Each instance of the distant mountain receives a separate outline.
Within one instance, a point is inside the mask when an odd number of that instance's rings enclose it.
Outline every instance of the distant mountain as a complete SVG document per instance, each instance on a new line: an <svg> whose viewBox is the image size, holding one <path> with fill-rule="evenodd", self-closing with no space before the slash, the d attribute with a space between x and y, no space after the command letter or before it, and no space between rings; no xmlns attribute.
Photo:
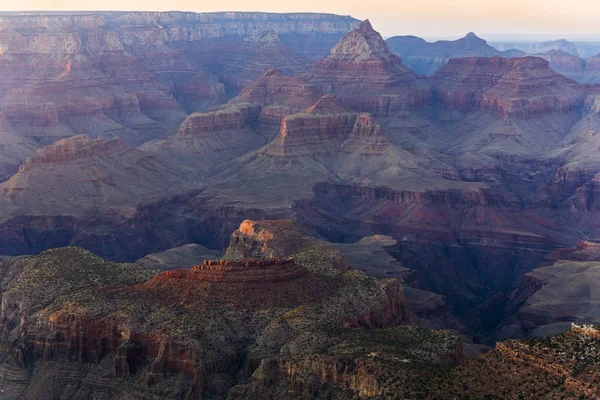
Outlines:
<svg viewBox="0 0 600 400"><path fill-rule="evenodd" d="M575 43L569 41L564 39L547 41L537 42L492 42L491 45L500 50L517 49L525 52L528 54L534 54L547 52L553 50L559 50L575 56L579 56L579 52Z"/></svg>
<svg viewBox="0 0 600 400"><path fill-rule="evenodd" d="M521 56L525 54L512 51L506 53L499 51L471 32L463 38L453 41L439 41L431 43L414 36L397 36L386 39L386 42L390 51L402 58L403 62L418 73L424 75L432 75L451 58L458 58L479 56L480 57L507 56Z"/></svg>
<svg viewBox="0 0 600 400"><path fill-rule="evenodd" d="M543 58L549 62L552 69L581 83L590 84L596 84L600 83L600 54L590 58L584 59L565 52L561 50L551 50L547 52L534 55Z"/></svg>

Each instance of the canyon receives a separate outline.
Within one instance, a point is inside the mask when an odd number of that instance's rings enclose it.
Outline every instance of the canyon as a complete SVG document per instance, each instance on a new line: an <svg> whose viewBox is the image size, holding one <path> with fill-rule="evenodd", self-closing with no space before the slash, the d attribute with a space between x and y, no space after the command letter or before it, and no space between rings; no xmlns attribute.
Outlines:
<svg viewBox="0 0 600 400"><path fill-rule="evenodd" d="M330 398L515 398L534 380L525 398L595 398L598 337L598 236L600 232L599 94L593 57L581 60L568 42L553 43L521 50L498 50L472 33L459 40L429 43L415 37L383 38L368 21L328 14L98 12L94 13L0 14L0 382L5 398L103 398L195 399ZM590 348L581 366L570 362L582 352L579 342Z"/></svg>

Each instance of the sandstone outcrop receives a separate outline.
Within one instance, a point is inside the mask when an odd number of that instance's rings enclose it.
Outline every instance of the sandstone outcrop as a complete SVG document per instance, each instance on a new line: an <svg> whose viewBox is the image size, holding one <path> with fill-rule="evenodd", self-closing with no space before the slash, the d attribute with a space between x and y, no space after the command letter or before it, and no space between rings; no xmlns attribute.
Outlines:
<svg viewBox="0 0 600 400"><path fill-rule="evenodd" d="M426 82L420 78L411 70L402 64L401 59L390 53L383 39L372 27L369 21L363 21L358 28L347 34L331 51L330 55L322 59L303 76L310 82L322 88L324 92L333 94L345 105L356 111L364 111L383 116L396 111L418 109L427 103L430 98L430 90Z"/></svg>
<svg viewBox="0 0 600 400"><path fill-rule="evenodd" d="M241 223L240 228L233 232L230 242L225 254L225 259L266 258L272 258L288 256L316 245L320 242L307 231L299 226L291 220L254 221L246 220Z"/></svg>

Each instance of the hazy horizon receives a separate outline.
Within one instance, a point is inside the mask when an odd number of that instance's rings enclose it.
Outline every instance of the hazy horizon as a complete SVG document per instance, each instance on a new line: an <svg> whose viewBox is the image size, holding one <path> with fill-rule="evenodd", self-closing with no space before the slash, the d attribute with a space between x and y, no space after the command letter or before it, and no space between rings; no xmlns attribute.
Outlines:
<svg viewBox="0 0 600 400"><path fill-rule="evenodd" d="M20 0L2 6L1 11L176 11L206 12L229 11L295 12L321 12L352 16L358 19L370 19L374 27L385 36L404 35L416 35L433 40L443 38L456 38L472 31L483 37L514 34L521 35L538 34L553 38L569 36L600 36L597 22L600 18L600 8L595 0L575 0L567 3L557 0L510 0L498 1L458 0L450 4L441 0L427 0L416 2L392 2L388 0L356 1L333 0L326 2L318 0L305 0L299 10L297 5L269 0L258 0L251 3L239 0L226 0L201 6L190 0L172 0L168 2L161 0L92 0L83 2L72 0Z"/></svg>

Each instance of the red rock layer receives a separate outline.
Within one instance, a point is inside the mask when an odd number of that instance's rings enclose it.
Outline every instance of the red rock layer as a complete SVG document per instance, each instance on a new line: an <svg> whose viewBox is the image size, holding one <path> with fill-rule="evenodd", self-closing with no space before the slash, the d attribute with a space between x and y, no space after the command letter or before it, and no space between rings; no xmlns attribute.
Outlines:
<svg viewBox="0 0 600 400"><path fill-rule="evenodd" d="M257 105L244 104L242 105L220 109L214 112L202 113L195 113L187 117L181 125L177 135L182 137L191 136L206 136L220 131L239 130L250 126L257 122L261 107Z"/></svg>
<svg viewBox="0 0 600 400"><path fill-rule="evenodd" d="M359 27L346 35L332 50L330 55L321 60L309 71L304 75L310 82L319 86L326 92L332 93L344 104L357 111L367 111L379 115L386 115L391 112L407 109L413 109L420 108L429 101L430 91L427 85L411 70L403 65L401 59L391 54L381 36L373 29L368 21L363 21Z"/></svg>
<svg viewBox="0 0 600 400"><path fill-rule="evenodd" d="M212 282L227 284L261 285L277 283L295 279L302 276L307 273L307 270L297 265L291 259L271 258L269 259L247 259L236 261L228 261L224 260L212 261L205 261L203 264L194 266L191 270L168 271L164 273L166 278L171 279L182 279Z"/></svg>
<svg viewBox="0 0 600 400"><path fill-rule="evenodd" d="M532 57L508 59L499 57L488 58L474 57L461 59L452 59L432 77L433 90L437 100L447 108L461 111L482 110L504 117L512 116L530 118L555 112L564 113L577 110L581 107L583 98L582 88L575 82L551 70L547 61L540 58Z"/></svg>

